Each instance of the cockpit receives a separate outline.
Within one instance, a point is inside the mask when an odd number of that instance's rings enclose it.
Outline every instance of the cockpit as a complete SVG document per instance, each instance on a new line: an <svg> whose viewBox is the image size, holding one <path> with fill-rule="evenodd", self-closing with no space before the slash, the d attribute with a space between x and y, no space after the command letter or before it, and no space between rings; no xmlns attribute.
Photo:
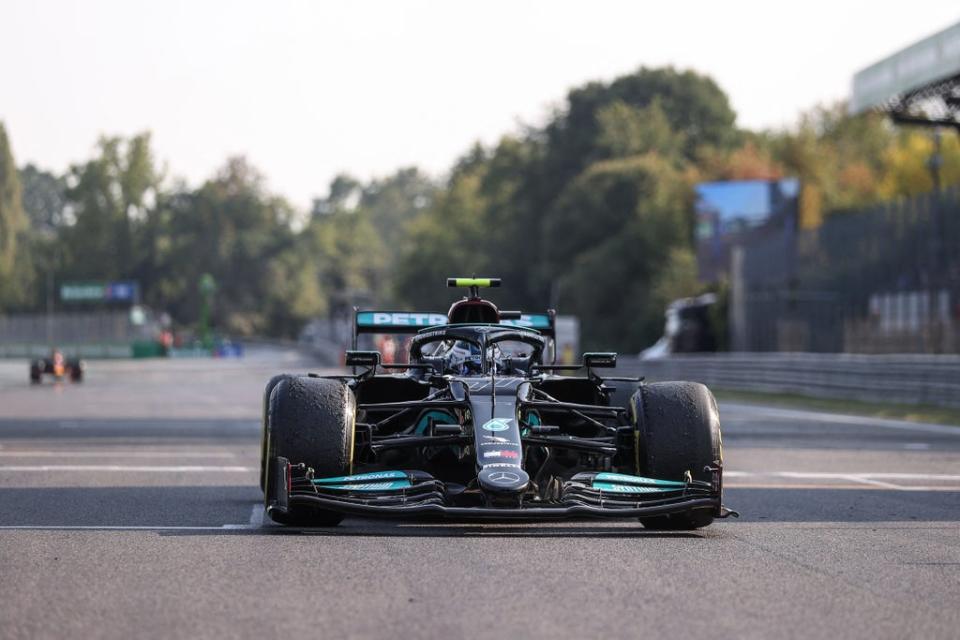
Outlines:
<svg viewBox="0 0 960 640"><path fill-rule="evenodd" d="M429 364L438 372L444 375L468 376L495 375L524 375L529 373L532 365L541 363L545 339L534 331L484 327L460 327L447 330L435 330L417 337L411 346L411 361Z"/></svg>

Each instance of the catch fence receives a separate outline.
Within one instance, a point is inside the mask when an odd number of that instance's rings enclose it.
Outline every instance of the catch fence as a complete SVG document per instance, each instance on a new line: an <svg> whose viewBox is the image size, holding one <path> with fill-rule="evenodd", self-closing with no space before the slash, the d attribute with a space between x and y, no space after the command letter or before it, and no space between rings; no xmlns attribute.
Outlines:
<svg viewBox="0 0 960 640"><path fill-rule="evenodd" d="M819 228L798 233L794 242L779 236L759 238L742 247L738 266L734 270L734 305L740 305L732 317L740 319L732 328L733 348L744 351L795 351L877 353L960 353L960 188L953 189L859 210L833 212Z"/></svg>

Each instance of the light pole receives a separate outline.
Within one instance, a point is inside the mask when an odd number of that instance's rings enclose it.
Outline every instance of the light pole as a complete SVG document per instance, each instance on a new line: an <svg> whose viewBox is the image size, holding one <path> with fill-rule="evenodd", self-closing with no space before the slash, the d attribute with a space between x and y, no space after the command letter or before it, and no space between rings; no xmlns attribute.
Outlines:
<svg viewBox="0 0 960 640"><path fill-rule="evenodd" d="M216 284L213 276L209 273L205 273L200 277L198 288L201 295L200 322L199 330L202 342L204 347L208 348L212 346L212 340L210 323L210 319L212 303L212 297L216 290Z"/></svg>
<svg viewBox="0 0 960 640"><path fill-rule="evenodd" d="M55 295L55 271L58 260L58 250L52 246L47 260L46 285L46 339L48 351L54 349L54 317Z"/></svg>
<svg viewBox="0 0 960 640"><path fill-rule="evenodd" d="M930 351L934 353L940 353L943 347L942 340L943 334L940 313L940 298L945 282L945 257L943 249L945 241L944 235L945 229L943 211L941 204L941 169L943 164L942 149L942 135L940 127L934 127L932 131L933 150L927 163L933 186L931 211L933 231L932 247L933 251L933 271L930 283L931 287L928 309L929 316L928 320L929 334L931 338Z"/></svg>

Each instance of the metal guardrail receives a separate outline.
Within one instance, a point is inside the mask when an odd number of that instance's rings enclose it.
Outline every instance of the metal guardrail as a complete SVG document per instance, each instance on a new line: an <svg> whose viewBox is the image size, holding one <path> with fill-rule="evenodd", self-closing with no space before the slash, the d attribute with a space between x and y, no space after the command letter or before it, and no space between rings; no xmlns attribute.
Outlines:
<svg viewBox="0 0 960 640"><path fill-rule="evenodd" d="M67 357L75 357L97 359L122 359L134 357L132 344L122 343L95 343L89 344L85 343L77 344L67 343L56 345ZM50 346L46 344L35 343L21 344L8 344L0 343L0 359L23 359L40 358L49 356L51 351Z"/></svg>
<svg viewBox="0 0 960 640"><path fill-rule="evenodd" d="M630 356L618 358L617 374L645 376L648 381L691 380L719 389L775 393L786 393L825 398L853 399L863 401L960 407L960 355L874 355L807 353L722 353L677 355L657 360L642 360Z"/></svg>

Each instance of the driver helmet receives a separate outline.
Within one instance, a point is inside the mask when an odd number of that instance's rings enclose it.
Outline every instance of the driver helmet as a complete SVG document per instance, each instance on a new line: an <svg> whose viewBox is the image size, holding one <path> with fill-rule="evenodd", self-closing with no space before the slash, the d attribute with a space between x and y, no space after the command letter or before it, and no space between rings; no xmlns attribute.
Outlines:
<svg viewBox="0 0 960 640"><path fill-rule="evenodd" d="M480 347L472 342L457 340L447 353L447 369L453 373L462 375L473 373L478 373L482 371L482 360Z"/></svg>

